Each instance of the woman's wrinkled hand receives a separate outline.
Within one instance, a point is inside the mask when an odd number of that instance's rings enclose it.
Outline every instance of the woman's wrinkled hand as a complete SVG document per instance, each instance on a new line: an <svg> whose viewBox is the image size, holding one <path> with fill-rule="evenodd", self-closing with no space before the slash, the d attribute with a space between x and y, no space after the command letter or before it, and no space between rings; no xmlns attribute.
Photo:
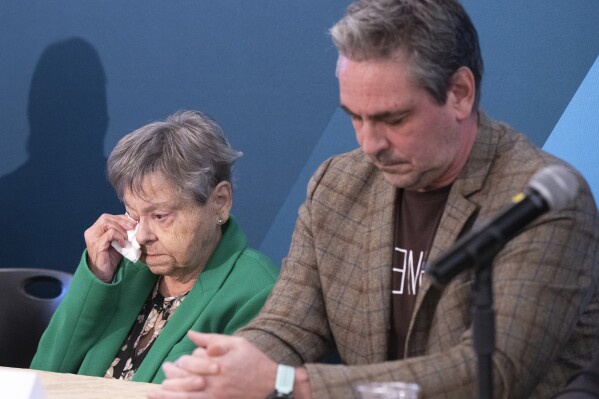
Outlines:
<svg viewBox="0 0 599 399"><path fill-rule="evenodd" d="M85 231L84 235L87 251L87 261L89 269L101 280L107 283L111 282L122 257L111 245L111 241L117 241L120 246L124 247L127 241L127 231L135 227L136 222L125 215L118 215L102 214L94 224Z"/></svg>

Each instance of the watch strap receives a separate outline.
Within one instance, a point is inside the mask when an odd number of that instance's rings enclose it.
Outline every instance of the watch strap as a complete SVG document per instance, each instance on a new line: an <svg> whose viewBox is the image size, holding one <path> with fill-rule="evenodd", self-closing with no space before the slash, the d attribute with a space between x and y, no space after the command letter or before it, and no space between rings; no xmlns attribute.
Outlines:
<svg viewBox="0 0 599 399"><path fill-rule="evenodd" d="M275 388L274 392L267 397L267 399L292 399L294 395L292 395L295 376L295 368L287 365L279 364L277 367L277 372L275 382Z"/></svg>
<svg viewBox="0 0 599 399"><path fill-rule="evenodd" d="M295 375L295 368L287 365L279 364L277 370L275 385L275 390L280 394L285 395L289 395L293 392L293 388Z"/></svg>

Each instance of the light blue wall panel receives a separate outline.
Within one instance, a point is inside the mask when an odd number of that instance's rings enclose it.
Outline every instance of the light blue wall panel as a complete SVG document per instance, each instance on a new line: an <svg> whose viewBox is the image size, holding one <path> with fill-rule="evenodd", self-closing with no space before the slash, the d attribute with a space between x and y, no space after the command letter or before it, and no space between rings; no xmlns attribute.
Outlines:
<svg viewBox="0 0 599 399"><path fill-rule="evenodd" d="M599 56L587 75L544 145L545 150L567 161L580 170L591 186L595 199L599 199Z"/></svg>

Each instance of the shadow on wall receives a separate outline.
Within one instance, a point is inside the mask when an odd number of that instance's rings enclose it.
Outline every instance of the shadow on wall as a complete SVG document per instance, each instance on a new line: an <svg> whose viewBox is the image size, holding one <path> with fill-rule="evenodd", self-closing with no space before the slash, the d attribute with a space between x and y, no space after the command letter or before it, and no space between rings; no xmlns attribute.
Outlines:
<svg viewBox="0 0 599 399"><path fill-rule="evenodd" d="M72 38L51 45L45 49L36 66L30 88L28 106L30 133L28 143L29 160L16 170L0 179L0 207L3 211L0 217L0 267L30 267L58 269L73 272L85 247L83 232L104 212L122 213L122 207L105 176L106 159L103 154L103 144L108 122L106 95L106 78L99 56L92 45L80 38Z"/></svg>

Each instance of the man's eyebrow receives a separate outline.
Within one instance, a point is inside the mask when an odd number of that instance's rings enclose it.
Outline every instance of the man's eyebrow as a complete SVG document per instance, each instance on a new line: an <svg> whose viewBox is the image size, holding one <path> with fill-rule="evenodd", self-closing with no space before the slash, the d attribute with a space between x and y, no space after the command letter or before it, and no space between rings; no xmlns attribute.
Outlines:
<svg viewBox="0 0 599 399"><path fill-rule="evenodd" d="M398 110L386 111L382 112L371 115L367 115L368 118L374 120L385 120L391 118L401 117L407 115L410 111L410 109L396 109ZM342 109L350 116L355 117L353 116L360 117L359 115L353 112L345 105L341 104L340 107Z"/></svg>

